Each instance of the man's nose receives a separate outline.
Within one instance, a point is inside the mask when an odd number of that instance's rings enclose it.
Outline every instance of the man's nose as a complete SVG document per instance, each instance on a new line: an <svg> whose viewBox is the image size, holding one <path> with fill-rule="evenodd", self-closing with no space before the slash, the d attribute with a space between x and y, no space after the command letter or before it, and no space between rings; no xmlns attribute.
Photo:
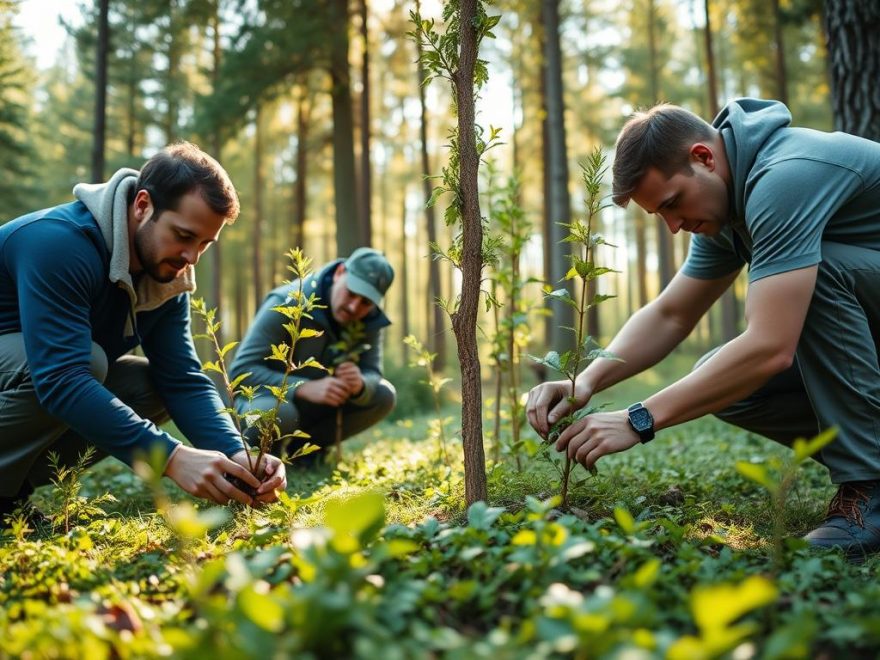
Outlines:
<svg viewBox="0 0 880 660"><path fill-rule="evenodd" d="M677 234L681 230L683 223L681 219L671 215L663 215L663 220L667 225L672 234Z"/></svg>

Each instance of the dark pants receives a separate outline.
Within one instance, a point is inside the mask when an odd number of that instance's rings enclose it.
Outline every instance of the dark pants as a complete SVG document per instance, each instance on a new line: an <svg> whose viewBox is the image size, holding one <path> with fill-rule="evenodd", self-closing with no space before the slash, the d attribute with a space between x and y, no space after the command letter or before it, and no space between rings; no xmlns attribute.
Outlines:
<svg viewBox="0 0 880 660"><path fill-rule="evenodd" d="M11 497L27 490L26 482L34 487L49 483L53 475L49 466L48 453L52 450L59 455L61 465L73 465L89 445L89 441L72 430L62 421L48 414L38 401L26 359L23 337L20 333L0 335L0 497ZM127 355L108 365L107 357L99 346L93 343L90 367L92 375L140 416L159 424L170 419L150 379L148 362L145 358ZM94 455L93 463L106 455L98 450Z"/></svg>
<svg viewBox="0 0 880 660"><path fill-rule="evenodd" d="M331 446L335 443L338 407L312 403L296 398L295 403L288 399L278 410L279 425L282 435L299 430L311 436L306 439L295 439L288 443L288 453L306 442L323 447ZM376 424L389 414L395 404L396 392L392 384L382 378L370 400L361 404L347 403L342 406L342 440L349 438ZM262 392L250 402L240 398L236 402L236 408L241 415L251 410L271 410L275 405L275 398L267 392Z"/></svg>
<svg viewBox="0 0 880 660"><path fill-rule="evenodd" d="M880 337L880 251L823 241L822 248L823 260L819 266L815 291L798 345L794 366L774 377L753 394L716 414L722 420L788 445L797 437L811 438L821 430L835 426L839 429L836 439L816 457L829 469L833 483L880 479L880 361L877 356ZM716 349L698 360L697 367L714 354Z"/></svg>

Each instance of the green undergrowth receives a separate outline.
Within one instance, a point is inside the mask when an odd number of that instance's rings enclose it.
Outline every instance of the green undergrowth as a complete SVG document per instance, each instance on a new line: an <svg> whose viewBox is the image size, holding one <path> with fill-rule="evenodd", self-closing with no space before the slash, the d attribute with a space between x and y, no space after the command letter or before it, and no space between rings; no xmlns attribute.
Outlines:
<svg viewBox="0 0 880 660"><path fill-rule="evenodd" d="M875 559L855 566L833 553L818 554L788 541L781 564L772 553L773 518L768 493L736 472L738 460L766 466L789 451L708 418L660 433L651 444L600 460L598 476L575 470L566 511L557 507L559 470L540 454L523 457L521 471L509 456L489 469L490 504L464 510L460 460L450 469L437 457L437 444L427 440L430 417L391 421L346 443L343 463L288 466L289 487L280 502L258 510L207 507L158 514L150 489L119 464L106 460L85 474L79 495L89 499L110 491L118 501L102 505L106 514L74 522L70 530L7 531L0 549L0 655L7 657L87 657L512 658L875 657L880 646L880 586ZM796 538L818 522L833 489L818 464L802 467L782 518L786 536ZM165 483L171 502L193 501ZM640 394L623 391L619 408ZM460 456L460 442L450 442L451 454ZM46 492L38 492L35 502L46 503Z"/></svg>

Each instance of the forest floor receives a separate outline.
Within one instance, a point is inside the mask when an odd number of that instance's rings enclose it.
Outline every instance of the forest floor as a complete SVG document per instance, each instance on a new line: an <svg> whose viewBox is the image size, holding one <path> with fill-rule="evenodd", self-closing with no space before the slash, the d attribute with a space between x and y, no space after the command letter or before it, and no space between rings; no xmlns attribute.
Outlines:
<svg viewBox="0 0 880 660"><path fill-rule="evenodd" d="M653 443L601 459L596 477L578 469L566 508L558 505L559 469L541 454L506 455L488 465L489 503L464 510L459 442L449 440L450 467L441 460L428 415L390 421L346 443L342 464L288 467L289 489L279 502L259 510L197 504L167 482L160 493L110 459L86 472L68 507L85 515L34 530L7 529L0 545L0 657L131 657L498 658L707 658L876 657L880 650L880 588L877 558L855 565L836 554L811 552L797 538L819 522L834 491L823 468L809 460L800 467L783 506L773 506L767 487L743 476L736 462L754 465L771 489L793 452L708 418L661 432ZM664 379L651 372L609 398L618 408L654 390ZM59 502L43 489L34 500L58 514ZM109 492L116 502L95 500Z"/></svg>

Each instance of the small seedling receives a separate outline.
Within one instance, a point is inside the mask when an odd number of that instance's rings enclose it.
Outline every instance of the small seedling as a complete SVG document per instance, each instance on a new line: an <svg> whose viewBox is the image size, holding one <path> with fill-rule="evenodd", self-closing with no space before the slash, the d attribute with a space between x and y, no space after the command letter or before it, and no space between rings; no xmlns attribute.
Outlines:
<svg viewBox="0 0 880 660"><path fill-rule="evenodd" d="M532 357L535 361L563 374L570 383L569 405L573 407L576 402L575 393L575 382L578 374L594 360L599 358L618 359L611 353L601 348L587 326L587 314L589 309L613 297L597 293L590 297L590 285L601 276L614 271L609 268L595 265L595 248L601 245L610 245L594 229L594 224L601 210L606 207L601 198L601 183L605 170L605 157L601 149L596 148L585 163L581 164L583 181L585 189L586 219L563 224L570 231L565 241L573 244L571 266L564 280L578 280L580 285L576 299L564 288L548 291L545 297L566 303L575 310L575 328L568 328L574 334L574 345L563 353L552 351L542 358ZM586 406L565 416L554 424L547 439L552 444L565 429L577 420L598 410L596 406ZM562 473L561 495L562 507L566 507L570 476L575 464L567 455Z"/></svg>

